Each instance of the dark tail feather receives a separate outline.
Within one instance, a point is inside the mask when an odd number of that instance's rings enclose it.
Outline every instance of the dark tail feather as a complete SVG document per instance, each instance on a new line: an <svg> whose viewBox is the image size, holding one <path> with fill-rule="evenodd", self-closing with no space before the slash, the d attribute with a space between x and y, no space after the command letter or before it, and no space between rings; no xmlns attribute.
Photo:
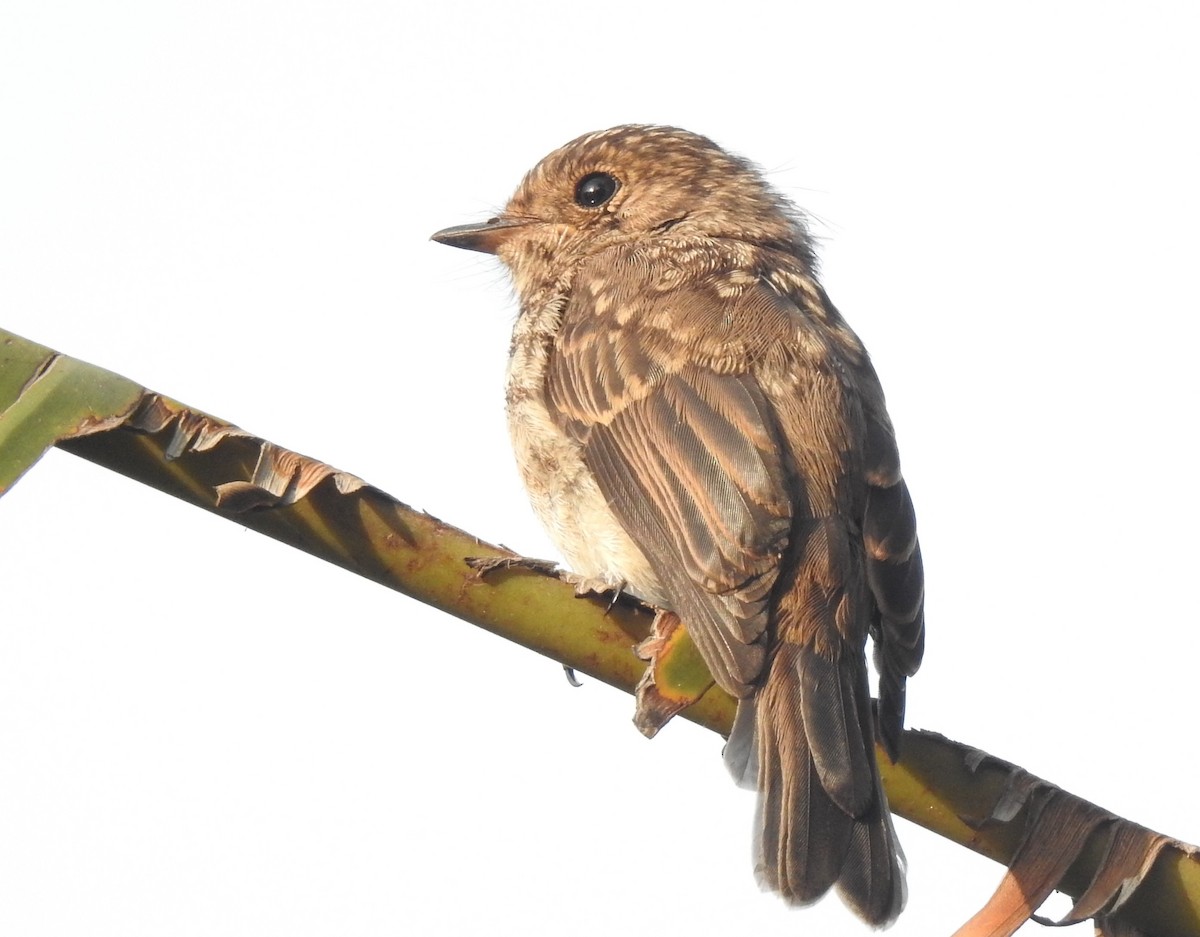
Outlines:
<svg viewBox="0 0 1200 937"><path fill-rule="evenodd" d="M834 884L847 905L867 922L880 927L891 923L902 910L906 896L903 855L898 845L875 762L872 719L864 660L830 661L796 645L784 645L772 663L766 683L753 698L741 702L726 751L727 764L738 782L759 789L755 834L755 870L761 884L800 906L820 899Z"/></svg>
<svg viewBox="0 0 1200 937"><path fill-rule="evenodd" d="M844 902L865 920L877 926L886 926L895 920L903 910L907 897L905 878L905 858L896 836L884 795L881 788L873 813L855 824L848 853L837 888Z"/></svg>

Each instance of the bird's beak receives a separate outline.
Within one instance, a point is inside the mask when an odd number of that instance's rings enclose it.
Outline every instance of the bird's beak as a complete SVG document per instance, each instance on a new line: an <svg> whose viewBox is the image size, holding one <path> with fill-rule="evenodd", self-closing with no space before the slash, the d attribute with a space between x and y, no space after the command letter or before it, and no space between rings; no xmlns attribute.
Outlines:
<svg viewBox="0 0 1200 937"><path fill-rule="evenodd" d="M499 216L482 223L462 225L442 229L431 236L434 241L456 247L494 254L505 241L526 225L526 221Z"/></svg>

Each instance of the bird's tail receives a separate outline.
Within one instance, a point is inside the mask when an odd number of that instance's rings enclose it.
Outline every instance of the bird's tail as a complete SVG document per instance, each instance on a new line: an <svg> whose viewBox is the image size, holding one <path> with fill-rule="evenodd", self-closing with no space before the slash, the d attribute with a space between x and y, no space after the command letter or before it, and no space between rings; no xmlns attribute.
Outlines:
<svg viewBox="0 0 1200 937"><path fill-rule="evenodd" d="M858 654L834 661L809 648L784 643L771 664L767 680L755 696L741 701L724 757L738 782L758 790L755 832L755 868L759 883L797 905L811 904L835 885L845 903L869 924L885 927L897 918L906 900L903 854L897 841L875 759L873 721L865 662Z"/></svg>

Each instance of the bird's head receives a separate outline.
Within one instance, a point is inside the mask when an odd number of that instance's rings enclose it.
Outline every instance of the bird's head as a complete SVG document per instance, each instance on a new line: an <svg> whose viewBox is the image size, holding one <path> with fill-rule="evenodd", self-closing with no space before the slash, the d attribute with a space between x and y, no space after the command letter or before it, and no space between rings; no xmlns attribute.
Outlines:
<svg viewBox="0 0 1200 937"><path fill-rule="evenodd" d="M445 229L432 236L441 243L497 254L518 276L536 266L566 268L614 244L661 239L733 239L810 257L807 234L799 212L770 186L753 164L726 152L705 137L669 126L626 125L584 135L548 155L527 174L501 215L482 223Z"/></svg>

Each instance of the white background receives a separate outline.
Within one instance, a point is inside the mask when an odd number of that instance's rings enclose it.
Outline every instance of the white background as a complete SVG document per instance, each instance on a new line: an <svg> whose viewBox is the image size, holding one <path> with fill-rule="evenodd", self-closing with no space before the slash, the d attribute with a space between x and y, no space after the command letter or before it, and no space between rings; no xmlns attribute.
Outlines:
<svg viewBox="0 0 1200 937"><path fill-rule="evenodd" d="M1200 39L1192 3L907 4L393 3L347 2L6 2L0 9L0 324L358 475L480 536L540 557L554 555L527 507L508 454L500 386L514 303L496 261L428 242L434 229L487 217L542 155L580 133L623 122L668 122L701 132L763 164L778 187L814 214L828 291L870 347L888 395L919 516L928 578L929 652L910 693L909 721L992 751L1128 817L1193 842L1200 839L1194 753L1196 639L1195 468ZM864 934L836 899L795 912L755 888L748 859L752 797L728 782L716 736L679 721L650 744L630 726L632 699L593 682L572 691L556 665L365 581L57 451L49 454L0 504L0 933L17 935ZM895 935L948 934L989 897L1002 868L902 821L912 897Z"/></svg>

